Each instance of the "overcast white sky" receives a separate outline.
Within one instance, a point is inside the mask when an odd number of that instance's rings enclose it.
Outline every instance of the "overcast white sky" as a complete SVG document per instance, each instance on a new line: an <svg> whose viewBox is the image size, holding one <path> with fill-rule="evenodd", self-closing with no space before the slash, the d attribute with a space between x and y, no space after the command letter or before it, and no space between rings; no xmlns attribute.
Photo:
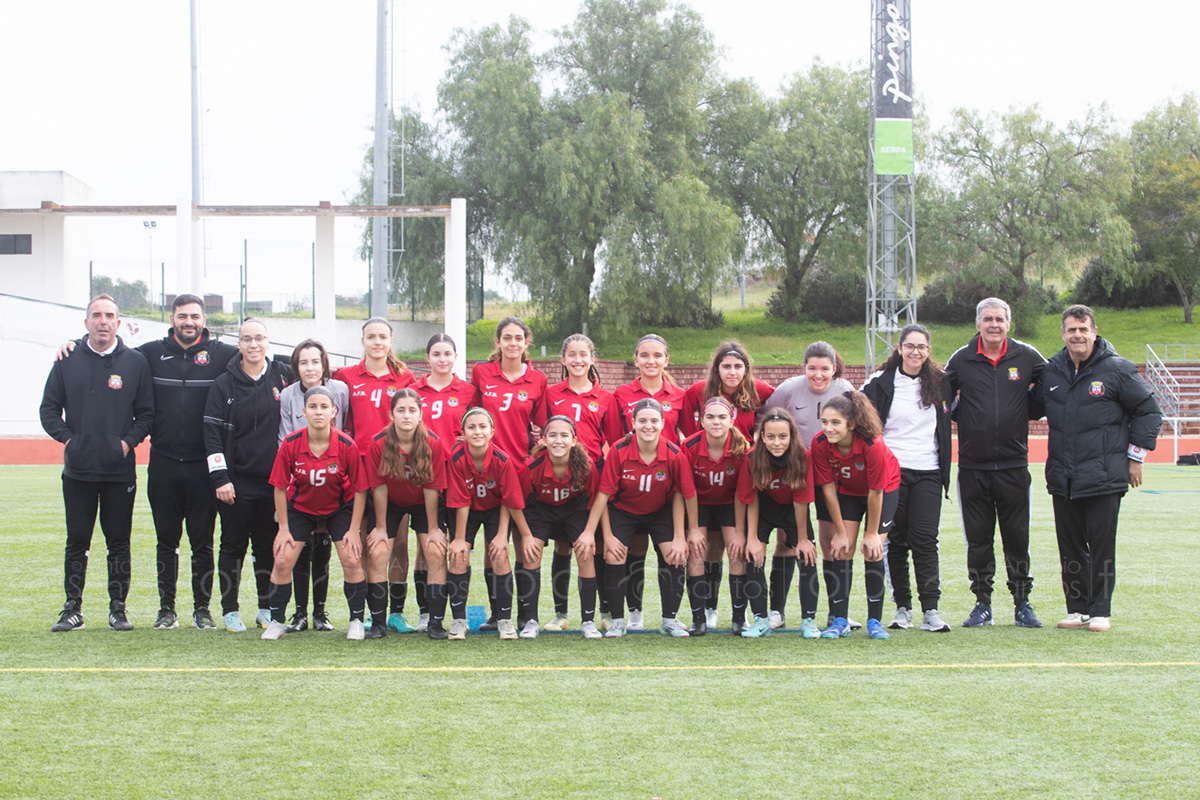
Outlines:
<svg viewBox="0 0 1200 800"><path fill-rule="evenodd" d="M65 170L91 187L93 204L172 204L190 196L189 37L187 0L4 0L0 5L0 76L0 170ZM201 0L201 48L205 202L217 204L344 203L355 193L365 150L372 140L375 62L375 0ZM1159 0L1008 0L1002 3L914 0L912 27L917 110L939 128L956 105L996 111L1038 103L1045 115L1062 124L1104 101L1126 126L1164 100L1200 90L1200 64L1195 57L1200 3ZM816 58L844 65L865 65L869 52L869 0L693 0L724 54L725 74L751 77L768 92ZM519 14L545 34L572 21L580 6L566 0L443 0L435 3L394 0L393 98L432 113L448 59L444 47L456 27L472 29ZM312 222L219 220L210 225L207 290L235 295L243 238L250 238L251 291L306 291ZM92 243L98 271L132 279L149 277L149 264L167 260L167 291L174 291L174 223L162 219L152 243L137 219L93 223ZM360 226L349 219L338 224L338 293L348 294L366 289L366 268L354 258ZM299 278L287 288L290 264Z"/></svg>

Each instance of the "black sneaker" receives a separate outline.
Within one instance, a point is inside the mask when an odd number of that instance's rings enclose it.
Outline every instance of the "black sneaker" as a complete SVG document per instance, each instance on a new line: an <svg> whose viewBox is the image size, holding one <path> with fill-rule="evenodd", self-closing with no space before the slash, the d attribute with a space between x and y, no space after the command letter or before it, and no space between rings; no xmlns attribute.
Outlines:
<svg viewBox="0 0 1200 800"><path fill-rule="evenodd" d="M118 631L128 631L133 629L133 625L129 620L126 614L125 607L125 603L120 601L113 601L110 605L109 625L111 629Z"/></svg>
<svg viewBox="0 0 1200 800"><path fill-rule="evenodd" d="M693 621L687 632L690 637L697 637L706 635L707 629L706 617L702 615L693 618Z"/></svg>
<svg viewBox="0 0 1200 800"><path fill-rule="evenodd" d="M306 613L302 611L296 611L293 615L291 620L285 628L285 633L295 633L307 630L308 626L308 619Z"/></svg>
<svg viewBox="0 0 1200 800"><path fill-rule="evenodd" d="M365 631L365 639L382 639L386 634L386 621L375 617L372 626Z"/></svg>
<svg viewBox="0 0 1200 800"><path fill-rule="evenodd" d="M82 629L85 627L84 620L81 610L78 606L67 604L60 614L59 620L51 628L52 632L62 632Z"/></svg>
<svg viewBox="0 0 1200 800"><path fill-rule="evenodd" d="M196 629L203 630L212 630L217 627L210 611L207 607L194 609L193 616L193 624Z"/></svg>
<svg viewBox="0 0 1200 800"><path fill-rule="evenodd" d="M323 612L314 612L312 628L316 631L326 632L334 630L334 627L330 622L327 615Z"/></svg>
<svg viewBox="0 0 1200 800"><path fill-rule="evenodd" d="M483 623L479 626L478 631L483 632L495 632L499 629L495 618L489 617L488 620Z"/></svg>
<svg viewBox="0 0 1200 800"><path fill-rule="evenodd" d="M178 628L178 618L176 612L172 609L166 608L162 608L159 612L153 627L160 630L173 629Z"/></svg>
<svg viewBox="0 0 1200 800"><path fill-rule="evenodd" d="M435 640L446 640L448 635L441 621L431 619L428 624L426 631L428 638Z"/></svg>
<svg viewBox="0 0 1200 800"><path fill-rule="evenodd" d="M735 621L731 622L731 627L733 635L740 636L747 628L745 621Z"/></svg>

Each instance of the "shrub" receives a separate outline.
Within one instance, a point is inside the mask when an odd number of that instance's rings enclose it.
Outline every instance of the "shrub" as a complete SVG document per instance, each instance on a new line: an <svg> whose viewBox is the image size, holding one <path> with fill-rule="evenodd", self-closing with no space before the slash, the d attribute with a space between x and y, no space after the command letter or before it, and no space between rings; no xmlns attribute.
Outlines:
<svg viewBox="0 0 1200 800"><path fill-rule="evenodd" d="M1135 274L1129 282L1124 284L1120 282L1120 275L1116 270L1094 258L1082 272L1075 284L1072 294L1072 302L1088 305L1122 309L1132 309L1179 305L1178 296L1161 272L1149 270Z"/></svg>
<svg viewBox="0 0 1200 800"><path fill-rule="evenodd" d="M867 290L865 273L858 270L835 270L824 265L814 265L805 276L800 295L800 309L806 314L833 325L863 324L866 316L865 309ZM772 309L768 310L774 316L783 316ZM779 297L777 293L770 298L773 303Z"/></svg>

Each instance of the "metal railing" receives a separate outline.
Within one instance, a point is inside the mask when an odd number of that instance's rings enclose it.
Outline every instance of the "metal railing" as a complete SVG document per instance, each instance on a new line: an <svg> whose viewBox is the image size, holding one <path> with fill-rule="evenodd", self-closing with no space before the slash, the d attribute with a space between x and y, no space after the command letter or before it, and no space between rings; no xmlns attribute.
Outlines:
<svg viewBox="0 0 1200 800"><path fill-rule="evenodd" d="M1157 352L1156 347L1165 350L1171 346L1146 344L1146 380L1157 399L1165 417L1177 419L1181 408L1180 398L1181 386ZM1172 421L1173 431L1178 435L1178 422ZM1186 345L1176 347L1186 348Z"/></svg>
<svg viewBox="0 0 1200 800"><path fill-rule="evenodd" d="M1195 363L1200 362L1200 344L1147 344L1147 351L1155 353L1161 357L1161 361L1168 363L1172 362Z"/></svg>

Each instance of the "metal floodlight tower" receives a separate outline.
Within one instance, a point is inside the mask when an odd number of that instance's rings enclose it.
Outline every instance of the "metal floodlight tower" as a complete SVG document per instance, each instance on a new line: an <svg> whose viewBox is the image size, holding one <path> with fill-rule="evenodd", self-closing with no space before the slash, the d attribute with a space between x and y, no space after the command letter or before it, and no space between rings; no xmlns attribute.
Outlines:
<svg viewBox="0 0 1200 800"><path fill-rule="evenodd" d="M389 206L389 158L388 135L390 130L388 29L387 24L389 0L377 0L376 47L375 121L373 159L373 206ZM372 272L370 313L372 317L388 318L388 279L390 271L390 245L391 221L389 217L374 217L372 221Z"/></svg>
<svg viewBox="0 0 1200 800"><path fill-rule="evenodd" d="M916 321L916 278L913 164L911 41L910 0L872 0L870 146L867 297L866 310L866 356L868 371L877 363L877 356L887 353L896 344L894 338L905 324Z"/></svg>

